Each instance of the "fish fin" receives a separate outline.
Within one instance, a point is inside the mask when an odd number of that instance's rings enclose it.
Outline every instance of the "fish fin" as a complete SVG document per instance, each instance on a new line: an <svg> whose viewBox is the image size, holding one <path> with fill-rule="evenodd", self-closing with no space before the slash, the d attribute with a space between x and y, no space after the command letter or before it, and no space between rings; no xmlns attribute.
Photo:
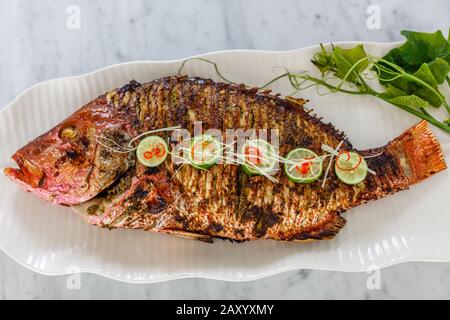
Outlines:
<svg viewBox="0 0 450 320"><path fill-rule="evenodd" d="M409 177L411 183L417 183L425 179L434 174L447 168L442 149L439 142L434 135L426 121L423 120L409 129L400 136L392 141L389 145L400 145L404 155L404 159L401 159L401 164L405 172Z"/></svg>
<svg viewBox="0 0 450 320"><path fill-rule="evenodd" d="M333 213L331 219L326 223L319 228L299 233L292 240L295 242L308 242L318 240L329 240L334 238L344 226L346 224L346 220L338 213Z"/></svg>
<svg viewBox="0 0 450 320"><path fill-rule="evenodd" d="M301 107L302 107L309 101L302 98L298 98L291 96L286 96L286 98L285 99L292 103Z"/></svg>
<svg viewBox="0 0 450 320"><path fill-rule="evenodd" d="M213 237L206 235L182 230L170 229L163 229L160 231L170 234L183 238L188 239L195 240L199 240L204 242L213 243Z"/></svg>

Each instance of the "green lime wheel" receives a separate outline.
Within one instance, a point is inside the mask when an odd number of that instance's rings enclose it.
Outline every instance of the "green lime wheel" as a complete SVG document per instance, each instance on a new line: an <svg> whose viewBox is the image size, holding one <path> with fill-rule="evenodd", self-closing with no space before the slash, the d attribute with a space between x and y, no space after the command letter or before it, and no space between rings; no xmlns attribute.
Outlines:
<svg viewBox="0 0 450 320"><path fill-rule="evenodd" d="M198 169L207 169L214 165L218 163L222 152L222 149L219 141L212 136L208 135L203 135L193 138L188 155L188 162L194 167Z"/></svg>
<svg viewBox="0 0 450 320"><path fill-rule="evenodd" d="M368 167L366 161L362 156L355 152L344 151L340 153L337 157L335 164L335 172L338 178L343 182L347 184L352 185L358 184L365 180L368 171Z"/></svg>
<svg viewBox="0 0 450 320"><path fill-rule="evenodd" d="M275 150L272 145L265 141L261 139L254 139L246 142L242 147L240 151L240 156L242 163L243 161L242 167L244 172L250 176L255 175L262 175L269 174L273 173L276 163L276 154Z"/></svg>
<svg viewBox="0 0 450 320"><path fill-rule="evenodd" d="M298 148L289 152L285 159L289 160L284 164L284 169L287 176L291 181L298 183L310 183L316 181L321 176L322 172L323 163L322 159L317 154L310 150L305 148Z"/></svg>
<svg viewBox="0 0 450 320"><path fill-rule="evenodd" d="M159 165L164 162L167 157L168 153L168 146L165 140L158 136L150 136L143 139L139 144L137 148L136 153L139 162L145 166L150 167L155 167Z"/></svg>

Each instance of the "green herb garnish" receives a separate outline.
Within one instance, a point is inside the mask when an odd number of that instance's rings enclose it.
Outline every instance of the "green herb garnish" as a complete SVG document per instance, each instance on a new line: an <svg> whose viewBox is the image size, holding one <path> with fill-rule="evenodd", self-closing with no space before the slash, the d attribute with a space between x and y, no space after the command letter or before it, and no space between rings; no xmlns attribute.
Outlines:
<svg viewBox="0 0 450 320"><path fill-rule="evenodd" d="M426 109L429 105L436 108L444 106L450 116L450 107L439 87L446 81L450 87L450 43L440 31L433 33L426 33L407 31L401 31L407 40L403 45L392 50L383 57L375 57L367 54L361 44L349 49L333 46L328 50L321 44L321 51L313 56L312 63L322 72L322 78L317 78L305 73L293 73L288 70L283 74L266 84L263 88L284 77L288 77L291 84L297 91L316 85L324 86L332 92L340 92L357 95L372 95L427 121L450 134L450 119L441 121L432 116ZM374 77L386 88L380 93L367 83Z"/></svg>

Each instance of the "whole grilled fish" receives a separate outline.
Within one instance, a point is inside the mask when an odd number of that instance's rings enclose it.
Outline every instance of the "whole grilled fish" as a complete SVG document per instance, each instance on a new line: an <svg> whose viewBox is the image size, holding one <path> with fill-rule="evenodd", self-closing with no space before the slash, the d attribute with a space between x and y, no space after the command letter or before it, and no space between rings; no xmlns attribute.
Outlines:
<svg viewBox="0 0 450 320"><path fill-rule="evenodd" d="M281 170L275 175L276 181L272 181L263 176L247 176L240 167L232 164L218 164L207 170L200 170L188 165L180 167L169 159L157 168L147 168L136 161L134 152L116 153L95 139L99 136L106 137L117 144L123 145L141 133L151 130L179 125L192 133L194 121L201 121L204 130L216 127L223 132L227 129L279 129L279 151L282 156L294 148L303 147L322 155L321 144L349 151L355 150L347 138L330 124L325 124L305 110L301 99L286 99L240 85L216 83L211 80L174 76L142 84L133 81L121 88L106 93L84 106L57 126L17 151L13 156L19 167L5 169L6 175L32 192L54 203L72 206L89 223L108 228L129 228L170 233L209 241L215 237L241 241L263 238L298 241L333 238L346 222L340 214L350 208L404 189L446 168L440 145L424 120L384 147L356 152L367 157L367 166L377 174L369 175L361 184L349 185L340 182L332 169L324 186L321 180L308 184L297 184L288 180Z"/></svg>

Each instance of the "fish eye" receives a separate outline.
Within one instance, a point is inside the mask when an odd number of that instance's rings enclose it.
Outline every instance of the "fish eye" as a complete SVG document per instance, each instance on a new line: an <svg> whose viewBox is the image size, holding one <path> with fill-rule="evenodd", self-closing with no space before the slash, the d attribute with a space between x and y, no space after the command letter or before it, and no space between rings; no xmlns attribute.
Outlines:
<svg viewBox="0 0 450 320"><path fill-rule="evenodd" d="M76 138L78 134L77 129L73 126L69 126L60 130L59 135L60 138L63 139L74 139Z"/></svg>

